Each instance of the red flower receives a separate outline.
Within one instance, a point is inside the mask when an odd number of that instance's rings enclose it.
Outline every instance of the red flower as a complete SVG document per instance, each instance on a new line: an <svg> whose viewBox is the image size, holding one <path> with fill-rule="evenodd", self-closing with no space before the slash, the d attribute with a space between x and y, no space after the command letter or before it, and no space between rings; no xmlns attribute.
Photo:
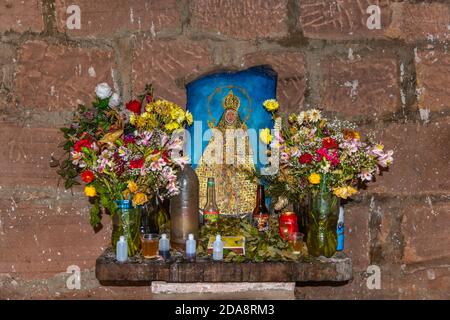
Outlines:
<svg viewBox="0 0 450 320"><path fill-rule="evenodd" d="M333 138L329 137L322 139L322 145L324 148L331 149L336 149L338 148L338 144L337 143Z"/></svg>
<svg viewBox="0 0 450 320"><path fill-rule="evenodd" d="M130 168L133 169L138 169L143 167L144 163L144 160L145 159L141 158L137 160L130 160Z"/></svg>
<svg viewBox="0 0 450 320"><path fill-rule="evenodd" d="M126 103L126 108L134 113L139 114L141 113L141 102L137 100L133 100Z"/></svg>
<svg viewBox="0 0 450 320"><path fill-rule="evenodd" d="M299 158L299 162L302 164L308 164L312 162L313 158L312 154L306 153L302 155Z"/></svg>
<svg viewBox="0 0 450 320"><path fill-rule="evenodd" d="M81 176L82 180L86 183L89 183L93 181L94 179L94 175L92 171L88 170L81 172Z"/></svg>
<svg viewBox="0 0 450 320"><path fill-rule="evenodd" d="M74 144L74 151L79 152L81 152L83 147L90 148L92 147L92 142L90 140L86 139L82 139L78 141Z"/></svg>

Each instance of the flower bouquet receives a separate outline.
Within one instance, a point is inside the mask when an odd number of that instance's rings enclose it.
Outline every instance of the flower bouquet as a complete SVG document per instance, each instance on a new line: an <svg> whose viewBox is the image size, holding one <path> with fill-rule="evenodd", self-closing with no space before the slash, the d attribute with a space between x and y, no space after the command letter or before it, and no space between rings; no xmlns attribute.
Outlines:
<svg viewBox="0 0 450 320"><path fill-rule="evenodd" d="M317 108L289 115L287 126L283 128L281 134L267 139L273 148L279 148L280 162L280 168L278 174L273 177L267 177L270 181L269 193L278 198L275 209L281 209L290 201L298 201L302 197L309 196L309 222L307 240L309 253L314 256L323 255L329 257L336 251L337 239L336 233L337 221L337 212L339 208L339 199L346 199L356 193L366 182L373 181L376 175L389 166L393 160L393 150L385 151L383 145L375 142L373 137L369 134L364 140L354 123L337 119L330 121L323 117ZM273 102L264 104L267 110L275 114L278 107Z"/></svg>
<svg viewBox="0 0 450 320"><path fill-rule="evenodd" d="M65 160L52 159L59 167L58 173L65 181L65 187L69 188L80 183L79 178L86 184L84 190L92 205L89 223L96 229L100 224L102 210L111 214L114 225L113 230L112 243L113 247L121 234L128 236L129 254L134 256L140 248L139 230L140 220L137 207L145 204L155 196L165 199L178 194L177 173L189 160L185 157L179 156L183 143L181 138L171 136L175 130L192 123L192 116L176 104L160 99L154 99L152 87L147 85L146 92L137 100L132 100L122 108L118 94L114 93L108 85L104 83L96 87L96 98L91 108L80 106L74 115L71 125L61 129L65 139L63 146L67 153Z"/></svg>

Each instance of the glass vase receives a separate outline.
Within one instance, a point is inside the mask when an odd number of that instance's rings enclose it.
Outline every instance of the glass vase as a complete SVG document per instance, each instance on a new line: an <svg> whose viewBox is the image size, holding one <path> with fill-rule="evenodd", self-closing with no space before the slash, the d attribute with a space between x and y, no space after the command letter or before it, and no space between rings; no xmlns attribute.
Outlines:
<svg viewBox="0 0 450 320"><path fill-rule="evenodd" d="M124 236L126 238L128 247L128 256L130 257L134 256L139 253L141 248L140 229L141 224L140 213L138 209L132 207L130 200L116 200L117 210L112 216L113 226L111 241L112 247L115 248L120 236Z"/></svg>
<svg viewBox="0 0 450 320"><path fill-rule="evenodd" d="M169 232L169 227L170 221L168 211L168 201L161 201L157 196L153 196L148 202L143 205L138 207L141 215L141 233L144 234L154 233L158 234L167 233Z"/></svg>
<svg viewBox="0 0 450 320"><path fill-rule="evenodd" d="M292 204L294 213L295 213L297 217L298 227L298 231L306 236L308 232L309 218L309 196L301 196L303 197L299 197L297 202L293 202Z"/></svg>
<svg viewBox="0 0 450 320"><path fill-rule="evenodd" d="M310 255L316 257L320 256L331 257L335 254L337 246L337 224L339 211L340 199L330 192L326 190L320 190L310 195L309 206L309 224L307 236L307 247Z"/></svg>

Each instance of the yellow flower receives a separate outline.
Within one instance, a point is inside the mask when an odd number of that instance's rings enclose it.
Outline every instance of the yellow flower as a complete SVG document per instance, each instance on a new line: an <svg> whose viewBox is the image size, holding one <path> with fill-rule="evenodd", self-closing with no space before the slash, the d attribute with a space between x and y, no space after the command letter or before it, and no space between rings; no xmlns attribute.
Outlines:
<svg viewBox="0 0 450 320"><path fill-rule="evenodd" d="M348 129L344 129L343 132L344 139L353 139L360 140L360 133L357 131Z"/></svg>
<svg viewBox="0 0 450 320"><path fill-rule="evenodd" d="M136 121L136 114L132 113L130 116L130 124L135 125Z"/></svg>
<svg viewBox="0 0 450 320"><path fill-rule="evenodd" d="M180 127L178 123L173 121L171 122L170 122L165 125L165 129L170 132L171 132L179 128Z"/></svg>
<svg viewBox="0 0 450 320"><path fill-rule="evenodd" d="M172 120L178 122L180 125L185 119L185 115L184 111L180 108L176 107L173 107L170 113L170 115Z"/></svg>
<svg viewBox="0 0 450 320"><path fill-rule="evenodd" d="M191 113L188 111L187 110L185 116L188 126L189 124L189 126L193 124L193 117L192 113Z"/></svg>
<svg viewBox="0 0 450 320"><path fill-rule="evenodd" d="M131 181L128 181L128 185L127 186L129 190L133 193L137 192L138 188L137 184L133 181L129 180Z"/></svg>
<svg viewBox="0 0 450 320"><path fill-rule="evenodd" d="M95 187L91 186L86 186L84 190L85 195L89 197L95 197L97 194Z"/></svg>
<svg viewBox="0 0 450 320"><path fill-rule="evenodd" d="M136 206L145 204L148 200L146 194L142 193L138 193L134 195L132 200L133 206Z"/></svg>
<svg viewBox="0 0 450 320"><path fill-rule="evenodd" d="M130 190L126 189L122 192L122 195L124 199L129 199L130 197Z"/></svg>
<svg viewBox="0 0 450 320"><path fill-rule="evenodd" d="M333 189L333 193L337 196L343 199L346 199L356 193L357 193L357 189L354 188L350 186L343 186L345 187L341 187L335 188Z"/></svg>
<svg viewBox="0 0 450 320"><path fill-rule="evenodd" d="M146 124L146 120L142 117L137 117L135 125L136 125L136 127L141 129L145 128Z"/></svg>
<svg viewBox="0 0 450 320"><path fill-rule="evenodd" d="M274 99L268 99L263 102L263 106L269 111L271 112L276 111L279 107L279 102Z"/></svg>
<svg viewBox="0 0 450 320"><path fill-rule="evenodd" d="M321 179L320 175L316 173L313 173L309 175L308 180L311 184L319 184Z"/></svg>
<svg viewBox="0 0 450 320"><path fill-rule="evenodd" d="M297 115L295 113L291 113L288 118L289 123L291 123L291 124L296 122L297 120Z"/></svg>
<svg viewBox="0 0 450 320"><path fill-rule="evenodd" d="M272 137L269 128L265 128L260 131L260 139L263 143L268 145L272 141Z"/></svg>

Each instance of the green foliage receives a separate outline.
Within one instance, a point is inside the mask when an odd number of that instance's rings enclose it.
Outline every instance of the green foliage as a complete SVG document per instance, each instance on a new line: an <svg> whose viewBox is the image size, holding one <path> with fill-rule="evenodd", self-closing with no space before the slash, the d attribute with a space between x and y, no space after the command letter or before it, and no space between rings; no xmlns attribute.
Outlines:
<svg viewBox="0 0 450 320"><path fill-rule="evenodd" d="M251 261L255 262L274 261L296 261L302 259L302 255L293 254L292 246L280 236L277 216L272 216L269 221L270 227L267 232L259 232L247 219L225 218L221 219L217 225L205 225L200 229L198 255L203 256L207 255L207 246L210 237L219 234L223 236L244 236L246 243L246 252L245 256L239 255L234 252L227 250L224 251L224 261L231 262L240 262Z"/></svg>

